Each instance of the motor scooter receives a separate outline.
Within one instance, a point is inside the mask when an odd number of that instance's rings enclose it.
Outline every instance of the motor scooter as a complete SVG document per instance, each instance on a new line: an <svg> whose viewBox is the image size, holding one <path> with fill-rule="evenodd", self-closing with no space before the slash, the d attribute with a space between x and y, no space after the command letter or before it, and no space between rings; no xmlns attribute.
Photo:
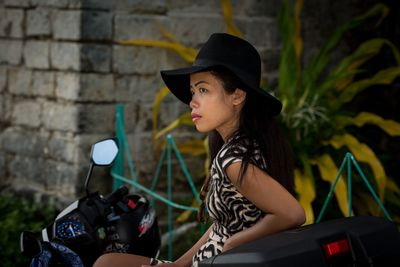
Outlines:
<svg viewBox="0 0 400 267"><path fill-rule="evenodd" d="M157 257L160 250L161 238L155 213L148 200L143 196L129 193L128 187L123 186L104 198L99 192L90 192L89 183L94 166L111 166L118 153L118 141L115 137L96 142L92 147L90 158L90 167L85 182L86 195L72 203L60 212L51 224L43 229L39 237L34 233L27 231L22 232L20 236L20 249L22 254L31 258L31 267L49 267L54 266L77 267L87 267L92 266L95 260L104 253L113 252L131 253L148 257Z"/></svg>

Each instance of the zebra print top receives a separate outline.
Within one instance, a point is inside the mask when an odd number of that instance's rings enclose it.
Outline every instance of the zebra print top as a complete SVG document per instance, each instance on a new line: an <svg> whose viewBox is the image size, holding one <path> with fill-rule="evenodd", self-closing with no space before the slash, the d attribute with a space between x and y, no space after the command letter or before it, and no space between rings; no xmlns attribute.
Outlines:
<svg viewBox="0 0 400 267"><path fill-rule="evenodd" d="M232 183L226 173L227 167L233 163L242 161L244 155L247 151L249 145L254 146L255 149L253 154L250 158L250 163L264 170L267 168L266 163L260 152L257 143L253 142L239 134L234 136L226 142L216 156L212 164L210 172L211 177L209 183L207 200L206 205L209 214L213 222L213 227L208 240L199 250L194 256L192 266L194 267L198 266L198 262L221 253L224 244L227 239L234 234L252 226L262 218L265 214L241 194Z"/></svg>
<svg viewBox="0 0 400 267"><path fill-rule="evenodd" d="M250 162L261 169L266 170L266 163L260 152L257 142L252 142L238 133L226 142L216 156L212 164L210 172L211 177L208 187L208 193L206 205L209 214L214 223L208 239L204 245L202 245L192 259L192 267L197 267L199 262L206 259L221 253L224 244L227 239L234 234L252 226L262 218L265 214L241 194L231 182L225 171L230 164L242 161L242 160L249 146L254 146L254 152L250 158ZM157 265L166 261L153 258L150 265Z"/></svg>

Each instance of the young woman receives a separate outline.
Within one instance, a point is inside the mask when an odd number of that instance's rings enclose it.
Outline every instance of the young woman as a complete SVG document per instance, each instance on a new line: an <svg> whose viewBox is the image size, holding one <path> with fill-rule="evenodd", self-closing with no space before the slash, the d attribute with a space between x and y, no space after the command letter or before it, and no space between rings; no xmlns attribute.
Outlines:
<svg viewBox="0 0 400 267"><path fill-rule="evenodd" d="M210 174L202 187L201 194L205 200L199 212L200 218L204 219L205 206L213 223L206 232L191 249L173 263L166 262L134 255L113 253L104 255L97 260L94 267L111 266L128 267L157 265L158 266L184 267L197 266L199 262L243 244L267 235L302 225L305 221L304 211L294 196L293 184L291 150L274 117L280 113L282 105L280 101L259 87L261 76L261 61L257 50L248 42L240 38L223 33L217 33L211 35L200 51L193 65L188 68L160 72L163 80L174 95L179 99L190 106L192 113L192 119L198 131L208 133L211 158Z"/></svg>

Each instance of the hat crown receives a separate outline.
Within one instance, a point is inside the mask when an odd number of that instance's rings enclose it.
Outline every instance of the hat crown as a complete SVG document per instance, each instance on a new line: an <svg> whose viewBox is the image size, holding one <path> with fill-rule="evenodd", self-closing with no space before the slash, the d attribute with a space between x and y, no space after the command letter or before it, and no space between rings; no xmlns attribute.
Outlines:
<svg viewBox="0 0 400 267"><path fill-rule="evenodd" d="M161 75L165 83L174 95L184 103L189 104L192 98L191 92L188 89L190 85L190 75L197 72L206 71L215 66L222 66L228 69L238 77L246 88L242 88L249 92L257 94L265 100L268 107L269 115L274 116L279 114L282 108L282 103L276 98L261 88L260 89L261 73L261 59L259 54L255 47L245 40L225 33L213 33L200 50L192 66L173 70L167 70L161 71Z"/></svg>
<svg viewBox="0 0 400 267"><path fill-rule="evenodd" d="M221 65L229 69L234 73L242 80L252 87L257 87L260 85L261 73L261 60L258 51L247 41L237 37L224 33L213 33L200 50L194 62L193 66L200 66Z"/></svg>

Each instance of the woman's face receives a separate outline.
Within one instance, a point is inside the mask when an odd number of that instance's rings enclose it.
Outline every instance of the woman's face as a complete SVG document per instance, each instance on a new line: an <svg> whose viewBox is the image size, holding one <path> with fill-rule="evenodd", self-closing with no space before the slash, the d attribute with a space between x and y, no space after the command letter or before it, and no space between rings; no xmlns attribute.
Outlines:
<svg viewBox="0 0 400 267"><path fill-rule="evenodd" d="M234 93L230 94L226 93L223 87L222 82L209 72L207 71L192 74L190 77L190 88L192 95L192 99L190 103L190 107L192 110L192 120L195 125L197 130L201 132L208 132L213 130L217 130L224 140L238 128L239 117L240 111L244 103L246 93L240 89L236 89Z"/></svg>

